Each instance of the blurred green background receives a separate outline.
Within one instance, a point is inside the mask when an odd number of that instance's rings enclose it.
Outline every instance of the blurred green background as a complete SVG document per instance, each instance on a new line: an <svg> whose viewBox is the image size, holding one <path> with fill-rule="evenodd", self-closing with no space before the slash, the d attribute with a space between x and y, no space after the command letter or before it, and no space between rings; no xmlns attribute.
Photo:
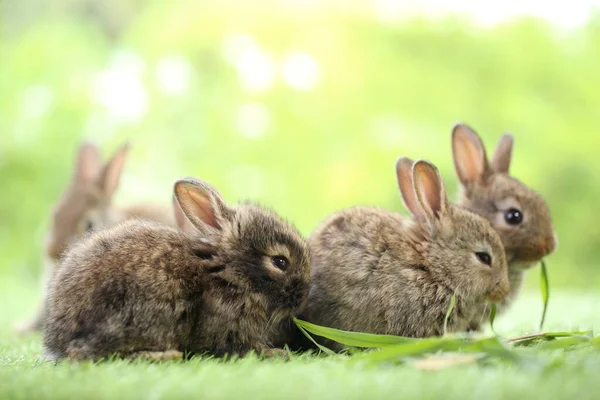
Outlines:
<svg viewBox="0 0 600 400"><path fill-rule="evenodd" d="M248 197L274 207L307 234L331 211L357 204L372 204L404 212L394 178L394 163L399 155L430 159L441 169L452 197L457 193L450 149L450 131L454 121L466 121L480 133L490 152L503 131L511 131L516 137L512 174L540 192L549 203L560 242L559 250L548 259L552 287L592 288L600 284L600 183L600 15L591 15L587 23L573 30L560 30L541 20L525 18L485 28L460 17L383 21L365 7L292 2L286 6L274 1L237 2L105 0L0 1L0 277L35 285L40 273L41 246L51 209L70 179L76 148L82 138L91 138L101 146L106 157L127 139L134 143L116 201L122 204L146 198L169 202L172 182L178 177L191 174L214 184L231 203ZM529 273L528 286L537 286L538 272Z"/></svg>

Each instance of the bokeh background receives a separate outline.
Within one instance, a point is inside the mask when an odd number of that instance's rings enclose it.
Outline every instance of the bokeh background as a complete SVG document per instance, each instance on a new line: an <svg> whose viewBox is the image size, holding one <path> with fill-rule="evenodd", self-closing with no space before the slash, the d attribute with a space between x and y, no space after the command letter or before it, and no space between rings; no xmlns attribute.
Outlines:
<svg viewBox="0 0 600 400"><path fill-rule="evenodd" d="M172 182L179 176L193 175L213 183L231 203L248 197L272 206L307 234L331 211L357 204L372 204L405 213L395 182L394 163L399 155L431 159L442 171L451 196L455 197L457 188L450 151L450 129L456 121L466 121L481 134L490 152L503 131L511 131L516 139L512 173L542 194L548 200L560 241L559 250L548 259L552 288L597 288L600 281L600 14L584 9L564 26L540 17L523 16L499 20L447 14L434 7L423 15L392 1L245 1L33 0L0 2L0 279L10 279L19 285L36 285L41 271L41 245L52 207L70 180L76 148L84 137L100 144L106 157L128 139L133 145L116 202L122 204L147 199L169 202ZM527 284L530 289L538 286L538 272L531 272Z"/></svg>

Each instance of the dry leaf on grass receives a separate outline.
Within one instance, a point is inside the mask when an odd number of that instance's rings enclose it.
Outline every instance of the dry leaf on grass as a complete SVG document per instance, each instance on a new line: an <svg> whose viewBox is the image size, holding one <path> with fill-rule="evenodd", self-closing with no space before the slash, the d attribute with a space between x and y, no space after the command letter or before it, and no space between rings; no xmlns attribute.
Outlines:
<svg viewBox="0 0 600 400"><path fill-rule="evenodd" d="M467 365L476 363L480 356L476 354L443 354L441 355L430 356L414 361L413 363L417 369L425 371L436 371L455 366L462 365Z"/></svg>

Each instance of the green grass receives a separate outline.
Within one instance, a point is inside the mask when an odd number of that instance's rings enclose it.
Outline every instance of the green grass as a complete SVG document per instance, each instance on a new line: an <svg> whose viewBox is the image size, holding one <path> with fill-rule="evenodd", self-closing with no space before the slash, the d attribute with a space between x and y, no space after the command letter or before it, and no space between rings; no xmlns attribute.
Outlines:
<svg viewBox="0 0 600 400"><path fill-rule="evenodd" d="M600 351L591 349L542 351L533 348L521 349L520 353L534 361L517 367L494 362L451 367L437 372L422 371L411 362L400 365L370 365L349 362L347 357L296 356L289 362L271 360L261 361L253 357L229 362L199 358L186 362L157 363L113 361L96 364L83 363L77 364L63 363L57 366L40 362L41 340L39 336L19 338L12 331L12 326L35 308L36 286L9 278L0 282L0 399L80 398L141 398L148 399L192 397L205 399L220 398L306 399L319 398L440 398L449 399L482 398L489 399L512 398L575 398L580 399L595 398L600 391ZM569 292L553 292L546 321L546 330L600 329L600 295ZM495 323L496 332L504 337L533 332L539 323L542 304L538 292L524 293L509 315L498 317Z"/></svg>

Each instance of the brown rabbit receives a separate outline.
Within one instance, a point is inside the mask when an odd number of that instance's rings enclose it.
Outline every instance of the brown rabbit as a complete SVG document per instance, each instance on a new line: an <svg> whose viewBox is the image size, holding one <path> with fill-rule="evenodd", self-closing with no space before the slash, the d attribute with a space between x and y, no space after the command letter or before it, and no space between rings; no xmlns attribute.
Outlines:
<svg viewBox="0 0 600 400"><path fill-rule="evenodd" d="M554 232L548 207L544 200L533 190L509 175L509 170L514 139L510 134L503 135L498 144L490 164L482 142L476 132L467 125L460 123L454 126L452 133L452 143L455 168L462 186L459 203L466 208L486 218L498 233L504 246L509 267L510 291L505 300L498 305L498 312L504 312L517 296L521 288L525 271L553 252L557 245L557 240ZM483 313L471 323L470 329L479 330L483 318L487 318L488 313Z"/></svg>
<svg viewBox="0 0 600 400"><path fill-rule="evenodd" d="M345 330L416 337L425 337L443 334L444 321L452 296L456 295L456 305L447 325L450 332L464 330L475 316L479 305L487 301L501 301L509 290L505 255L500 239L484 218L448 203L442 179L436 167L425 160L413 162L407 158L400 158L396 165L397 180L404 201L413 216L413 220L378 208L356 207L337 212L325 220L309 238L312 266L312 281L307 305L303 317L316 324Z"/></svg>
<svg viewBox="0 0 600 400"><path fill-rule="evenodd" d="M53 211L50 230L46 236L44 246L44 268L43 287L45 288L62 254L69 244L86 233L107 228L129 218L140 218L152 220L175 226L175 218L182 218L181 211L178 207L173 208L149 203L132 205L128 207L118 208L113 205L111 200L118 187L123 168L129 149L128 143L121 147L106 164L101 165L99 148L91 143L83 143L79 148L76 162L74 175L69 186L63 194L61 199ZM17 327L19 333L28 333L41 328L41 319L42 311L40 307L34 319ZM190 223L183 223L184 230L191 231Z"/></svg>
<svg viewBox="0 0 600 400"><path fill-rule="evenodd" d="M65 256L50 284L44 326L44 342L46 358L99 359L114 353L124 357L142 357L155 359L180 358L183 352L192 353L208 352L214 355L234 354L243 355L251 350L268 355L284 351L270 347L273 341L281 336L284 321L297 313L306 301L310 276L308 246L295 228L270 211L249 203L233 207L226 204L218 192L206 183L190 178L177 180L174 188L176 200L189 220L197 230L195 234L186 234L180 230L149 221L126 221L115 227L95 233L74 245Z"/></svg>
<svg viewBox="0 0 600 400"><path fill-rule="evenodd" d="M91 143L83 143L79 149L73 179L54 210L51 228L46 238L45 247L47 255L54 260L58 260L70 242L87 231L97 231L114 225L128 218L135 217L157 221L175 226L175 222L172 208L150 204L138 204L122 208L115 207L112 203L112 198L118 188L123 169L130 147L127 143L121 147L106 164L102 165L98 147Z"/></svg>

